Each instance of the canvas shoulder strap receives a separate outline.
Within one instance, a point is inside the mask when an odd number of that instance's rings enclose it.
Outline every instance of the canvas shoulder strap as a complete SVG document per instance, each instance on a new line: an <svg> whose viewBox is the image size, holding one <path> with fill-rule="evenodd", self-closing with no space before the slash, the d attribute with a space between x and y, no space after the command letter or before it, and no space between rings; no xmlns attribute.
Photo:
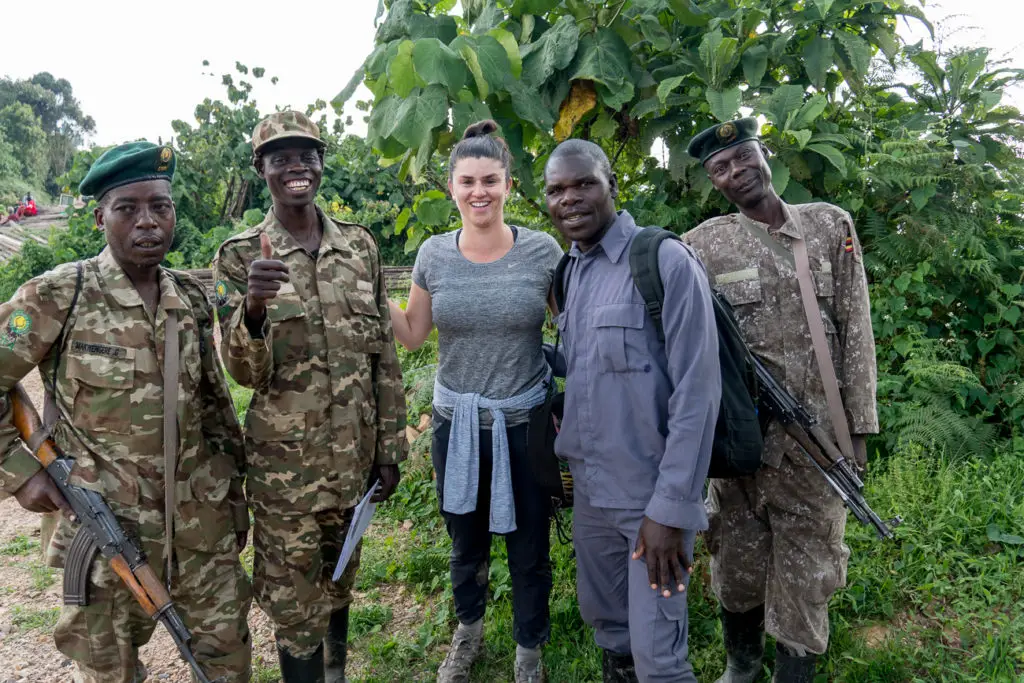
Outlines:
<svg viewBox="0 0 1024 683"><path fill-rule="evenodd" d="M814 351L820 376L824 387L829 414L840 449L848 462L854 462L852 440L839 389L838 382L828 345L823 323L814 288L805 239L793 239L793 250L797 276L805 315L810 331ZM797 223L802 235L806 235L797 210L791 210L792 221Z"/></svg>
<svg viewBox="0 0 1024 683"><path fill-rule="evenodd" d="M163 372L164 390L163 397L164 414L163 418L165 499L165 560L166 564L165 583L170 588L173 562L173 527L175 504L174 492L178 443L178 430L177 413L179 378L179 355L178 322L176 311L168 310L165 325L164 358Z"/></svg>
<svg viewBox="0 0 1024 683"><path fill-rule="evenodd" d="M40 433L39 443L49 438L53 428L59 418L59 411L57 401L57 382L63 349L66 343L68 330L74 318L78 301L83 285L83 263L79 260L76 264L76 279L75 286L68 312L54 346L54 359L51 384L44 393L43 420L44 429ZM34 453L38 447L30 444Z"/></svg>
<svg viewBox="0 0 1024 683"><path fill-rule="evenodd" d="M653 322L660 342L664 343L665 337L662 316L664 297L664 287L659 268L658 254L661 243L667 239L679 239L678 235L664 229L653 227L645 227L635 236L630 246L629 261L630 269L634 284L643 299L645 307Z"/></svg>

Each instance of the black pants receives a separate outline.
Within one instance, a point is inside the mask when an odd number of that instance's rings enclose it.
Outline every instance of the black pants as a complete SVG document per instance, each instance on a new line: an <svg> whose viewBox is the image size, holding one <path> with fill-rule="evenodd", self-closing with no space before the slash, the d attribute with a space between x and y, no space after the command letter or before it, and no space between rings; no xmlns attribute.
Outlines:
<svg viewBox="0 0 1024 683"><path fill-rule="evenodd" d="M513 638L521 647L534 648L546 643L550 634L549 598L552 586L552 574L549 555L550 503L534 481L527 458L527 424L507 429L517 530L505 536L512 587L514 627ZM432 448L432 460L437 476L438 497L448 532L452 540L450 570L457 616L462 623L471 624L484 617L488 585L491 535L489 529L490 487L492 465L491 430L480 430L480 462L477 506L475 511L460 516L443 511L444 477L451 423L435 415Z"/></svg>

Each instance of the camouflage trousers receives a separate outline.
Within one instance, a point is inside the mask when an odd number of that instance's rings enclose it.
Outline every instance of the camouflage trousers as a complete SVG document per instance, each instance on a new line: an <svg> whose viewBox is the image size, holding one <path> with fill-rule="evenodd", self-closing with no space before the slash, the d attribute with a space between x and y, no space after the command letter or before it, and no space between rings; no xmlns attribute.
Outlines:
<svg viewBox="0 0 1024 683"><path fill-rule="evenodd" d="M815 468L801 455L791 459L787 453L777 468L765 466L752 477L711 480L706 503L709 515L708 546L711 553L712 588L724 608L732 612L745 612L761 604L765 604L765 628L768 633L797 652L825 653L829 635L828 602L833 593L845 584L849 550L843 542L846 518L845 506Z"/></svg>
<svg viewBox="0 0 1024 683"><path fill-rule="evenodd" d="M175 550L176 566L171 592L175 607L192 635L192 651L210 680L222 675L229 683L246 683L250 677L251 645L247 619L251 598L250 585L236 553L212 554L180 549ZM76 683L131 683L144 679L136 676L136 670L145 671L138 660L138 649L148 642L158 625L141 608L121 581L100 556L93 563L89 589L90 604L84 607L64 606L54 632L55 643L59 650L78 664ZM152 568L163 581L162 546L148 542L144 547Z"/></svg>
<svg viewBox="0 0 1024 683"><path fill-rule="evenodd" d="M256 601L273 622L277 642L295 657L304 658L314 654L326 634L331 613L351 604L353 587L359 563L359 547L338 582L332 582L332 576L352 517L353 509L312 512L255 504L253 508L255 554L253 584Z"/></svg>

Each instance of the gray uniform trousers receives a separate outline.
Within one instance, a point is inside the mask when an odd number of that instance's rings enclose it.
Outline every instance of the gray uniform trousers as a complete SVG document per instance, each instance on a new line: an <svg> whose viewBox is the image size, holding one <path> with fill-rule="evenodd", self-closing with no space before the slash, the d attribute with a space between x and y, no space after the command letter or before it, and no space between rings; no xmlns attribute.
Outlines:
<svg viewBox="0 0 1024 683"><path fill-rule="evenodd" d="M577 586L579 606L583 621L595 629L595 641L602 648L619 654L632 653L639 683L696 683L696 678L688 661L688 621L686 592L665 598L651 588L644 560L631 559L644 510L595 508L577 488L574 498L574 545L577 558ZM692 557L696 532L686 531L683 538L686 552Z"/></svg>

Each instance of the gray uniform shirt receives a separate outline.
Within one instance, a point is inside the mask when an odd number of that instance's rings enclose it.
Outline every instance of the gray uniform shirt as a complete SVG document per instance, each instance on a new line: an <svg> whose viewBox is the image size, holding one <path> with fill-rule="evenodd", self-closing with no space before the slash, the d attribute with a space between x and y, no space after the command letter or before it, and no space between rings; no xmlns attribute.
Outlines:
<svg viewBox="0 0 1024 683"><path fill-rule="evenodd" d="M642 509L651 520L673 527L700 531L708 527L703 495L721 394L721 380L716 329L707 274L690 248L672 239L661 243L658 262L666 293L662 319L667 341L661 343L630 274L628 249L639 229L630 215L623 211L599 244L583 254L574 243L565 279L565 310L558 317L567 365L564 419L556 443L556 452L569 460L576 488L597 508Z"/></svg>
<svg viewBox="0 0 1024 683"><path fill-rule="evenodd" d="M505 256L491 263L473 263L463 256L456 243L457 231L433 236L420 247L413 270L413 282L431 294L433 320L439 332L438 380L447 388L458 393L478 393L488 399L505 399L519 394L535 385L549 372L541 347L545 311L554 271L563 253L557 241L546 233L519 227L514 245ZM513 426L528 421L529 409L507 411L506 425ZM481 427L489 427L493 420L487 411L480 411ZM451 419L452 410L434 406L440 418Z"/></svg>

